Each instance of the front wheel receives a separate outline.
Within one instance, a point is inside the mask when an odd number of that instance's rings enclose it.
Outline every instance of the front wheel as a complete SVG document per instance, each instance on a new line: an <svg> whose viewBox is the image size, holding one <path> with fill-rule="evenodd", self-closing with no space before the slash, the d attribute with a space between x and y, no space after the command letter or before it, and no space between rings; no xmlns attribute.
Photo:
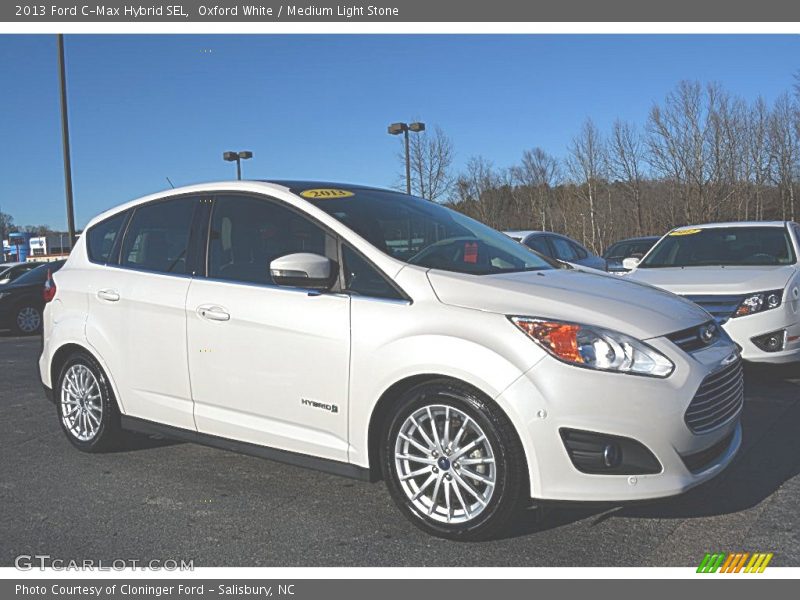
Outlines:
<svg viewBox="0 0 800 600"><path fill-rule="evenodd" d="M389 425L382 456L384 475L391 494L403 513L420 528L437 536L458 540L475 540L495 537L505 532L528 495L526 463L521 445L513 427L503 412L480 393L468 386L454 382L443 380L417 386L404 394Z"/></svg>

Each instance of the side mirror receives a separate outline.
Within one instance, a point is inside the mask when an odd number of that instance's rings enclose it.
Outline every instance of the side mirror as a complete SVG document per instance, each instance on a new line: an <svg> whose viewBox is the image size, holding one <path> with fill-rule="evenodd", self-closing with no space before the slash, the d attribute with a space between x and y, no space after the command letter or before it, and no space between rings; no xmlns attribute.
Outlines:
<svg viewBox="0 0 800 600"><path fill-rule="evenodd" d="M623 268L630 271L636 268L640 262L640 259L635 257L629 257L623 259L622 264Z"/></svg>
<svg viewBox="0 0 800 600"><path fill-rule="evenodd" d="M329 259L321 255L310 253L295 253L280 257L272 261L269 266L271 276L276 284L281 286L296 287L318 290L327 290L332 286L337 274L336 264Z"/></svg>

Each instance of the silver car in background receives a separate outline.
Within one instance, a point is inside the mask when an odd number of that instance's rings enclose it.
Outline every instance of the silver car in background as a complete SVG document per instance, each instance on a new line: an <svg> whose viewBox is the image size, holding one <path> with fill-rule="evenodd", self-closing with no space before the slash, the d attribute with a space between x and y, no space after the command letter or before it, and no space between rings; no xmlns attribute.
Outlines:
<svg viewBox="0 0 800 600"><path fill-rule="evenodd" d="M546 231L524 230L504 231L506 235L541 254L561 261L607 272L607 264L605 259L594 254L578 242L564 235Z"/></svg>

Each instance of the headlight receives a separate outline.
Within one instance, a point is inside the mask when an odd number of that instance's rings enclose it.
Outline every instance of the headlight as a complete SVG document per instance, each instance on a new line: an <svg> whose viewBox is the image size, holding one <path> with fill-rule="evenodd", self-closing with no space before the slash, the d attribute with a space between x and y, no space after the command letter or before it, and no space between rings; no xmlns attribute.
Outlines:
<svg viewBox="0 0 800 600"><path fill-rule="evenodd" d="M751 294L746 297L737 308L732 317L739 317L748 315L779 307L781 305L783 290L775 290L771 291L761 292Z"/></svg>
<svg viewBox="0 0 800 600"><path fill-rule="evenodd" d="M653 348L642 342L621 333L597 327L558 321L553 321L531 317L511 316L510 320L521 330L553 356L562 361L572 365L599 370L666 378L672 373L674 366L671 361Z"/></svg>

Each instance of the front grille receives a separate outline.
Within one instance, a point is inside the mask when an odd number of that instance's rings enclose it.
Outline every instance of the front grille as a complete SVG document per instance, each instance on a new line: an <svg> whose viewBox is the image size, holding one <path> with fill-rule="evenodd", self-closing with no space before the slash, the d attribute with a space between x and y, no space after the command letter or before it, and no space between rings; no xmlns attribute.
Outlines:
<svg viewBox="0 0 800 600"><path fill-rule="evenodd" d="M731 433L718 442L706 449L692 454L681 456L684 463L691 473L696 473L701 472L718 460L718 459L729 447L735 433Z"/></svg>
<svg viewBox="0 0 800 600"><path fill-rule="evenodd" d="M744 383L742 362L738 357L734 363L706 377L703 381L685 414L685 422L694 433L704 433L716 428L734 418L740 411L743 405L744 393Z"/></svg>
<svg viewBox="0 0 800 600"><path fill-rule="evenodd" d="M700 306L712 315L718 323L722 324L730 318L739 306L744 298L744 296L738 295L684 295L684 297Z"/></svg>
<svg viewBox="0 0 800 600"><path fill-rule="evenodd" d="M679 347L686 352L692 352L706 347L716 341L719 336L719 329L715 325L712 331L713 335L708 340L704 339L701 333L705 329L709 328L714 323L710 320L708 323L679 331L673 333L665 336Z"/></svg>

